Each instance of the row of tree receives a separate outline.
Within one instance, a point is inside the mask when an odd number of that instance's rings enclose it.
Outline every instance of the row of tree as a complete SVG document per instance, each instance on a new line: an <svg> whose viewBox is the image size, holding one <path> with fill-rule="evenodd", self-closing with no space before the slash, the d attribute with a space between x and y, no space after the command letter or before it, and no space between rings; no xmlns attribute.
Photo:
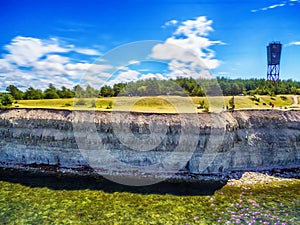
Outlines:
<svg viewBox="0 0 300 225"><path fill-rule="evenodd" d="M29 87L25 92L13 85L9 85L6 90L15 100L28 99L51 99L80 97L84 98L97 97L130 96L151 96L164 95L197 96L214 95L217 93L221 93L226 96L239 95L266 95L289 94L300 94L300 81L284 80L276 83L262 79L229 79L222 77L215 80L196 80L192 78L179 78L172 80L164 80L150 79L142 80L126 83L118 83L111 86L106 85L101 87L99 90L89 85L84 88L77 84L72 90L66 87L56 88L53 84L49 84L48 88L43 91L40 89L34 89L33 87Z"/></svg>

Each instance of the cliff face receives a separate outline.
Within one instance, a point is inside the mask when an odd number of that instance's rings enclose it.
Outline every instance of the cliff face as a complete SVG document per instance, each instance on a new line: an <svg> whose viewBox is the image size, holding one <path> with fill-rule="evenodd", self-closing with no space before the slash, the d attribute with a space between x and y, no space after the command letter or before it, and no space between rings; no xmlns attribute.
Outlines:
<svg viewBox="0 0 300 225"><path fill-rule="evenodd" d="M0 162L2 166L18 167L33 164L40 164L71 168L78 168L90 166L101 171L140 169L145 171L171 172L183 167L191 173L204 174L210 174L227 172L239 170L263 170L267 169L300 167L300 111L283 111L269 110L225 112L218 114L173 115L165 114L114 113L104 112L78 112L74 114L68 111L33 109L12 109L0 111Z"/></svg>

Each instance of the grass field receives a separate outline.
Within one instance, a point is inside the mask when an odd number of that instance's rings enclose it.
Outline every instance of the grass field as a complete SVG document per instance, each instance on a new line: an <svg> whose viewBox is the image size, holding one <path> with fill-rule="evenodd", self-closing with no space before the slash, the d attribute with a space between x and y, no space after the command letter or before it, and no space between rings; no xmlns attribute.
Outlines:
<svg viewBox="0 0 300 225"><path fill-rule="evenodd" d="M229 106L229 101L232 97L231 96L219 97L190 97L168 96L159 96L155 97L115 97L91 99L66 99L20 100L11 107L30 108L42 108L65 109L71 110L76 109L81 109L105 111L109 111L113 110L120 111L153 112L163 113L186 112L198 112L205 111L202 109L196 109L200 101L204 100L206 105L209 105L211 111L221 111L224 107ZM236 109L246 109L263 108L261 109L271 108L272 102L275 106L275 108L298 108L298 106L292 106L293 102L293 95L279 95L274 97L268 96L235 96L234 99Z"/></svg>

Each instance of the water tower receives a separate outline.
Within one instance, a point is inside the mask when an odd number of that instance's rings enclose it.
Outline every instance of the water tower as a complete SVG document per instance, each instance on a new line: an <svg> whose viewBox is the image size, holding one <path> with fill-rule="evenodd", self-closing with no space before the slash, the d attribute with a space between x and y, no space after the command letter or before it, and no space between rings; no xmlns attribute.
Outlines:
<svg viewBox="0 0 300 225"><path fill-rule="evenodd" d="M280 64L280 60L281 54L282 44L279 42L271 42L267 47L267 55L268 65L267 76L267 80L271 80L275 82L279 81Z"/></svg>

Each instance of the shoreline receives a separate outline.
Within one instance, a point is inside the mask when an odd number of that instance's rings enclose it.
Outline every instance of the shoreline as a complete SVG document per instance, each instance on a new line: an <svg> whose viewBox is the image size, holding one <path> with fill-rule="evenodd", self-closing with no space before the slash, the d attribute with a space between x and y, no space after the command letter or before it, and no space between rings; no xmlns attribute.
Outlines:
<svg viewBox="0 0 300 225"><path fill-rule="evenodd" d="M156 179L161 181L176 182L205 182L209 181L224 182L228 182L233 185L250 184L269 182L277 182L300 179L300 167L271 169L259 170L244 170L230 171L226 173L197 174L186 171L178 171L177 173L153 174L134 174L131 172L127 173L126 171L96 171L89 167L73 168L60 167L56 165L42 165L34 164L30 165L6 166L2 164L0 167L2 171L8 170L28 172L43 175L51 174L72 176L85 177L117 177L143 179Z"/></svg>

